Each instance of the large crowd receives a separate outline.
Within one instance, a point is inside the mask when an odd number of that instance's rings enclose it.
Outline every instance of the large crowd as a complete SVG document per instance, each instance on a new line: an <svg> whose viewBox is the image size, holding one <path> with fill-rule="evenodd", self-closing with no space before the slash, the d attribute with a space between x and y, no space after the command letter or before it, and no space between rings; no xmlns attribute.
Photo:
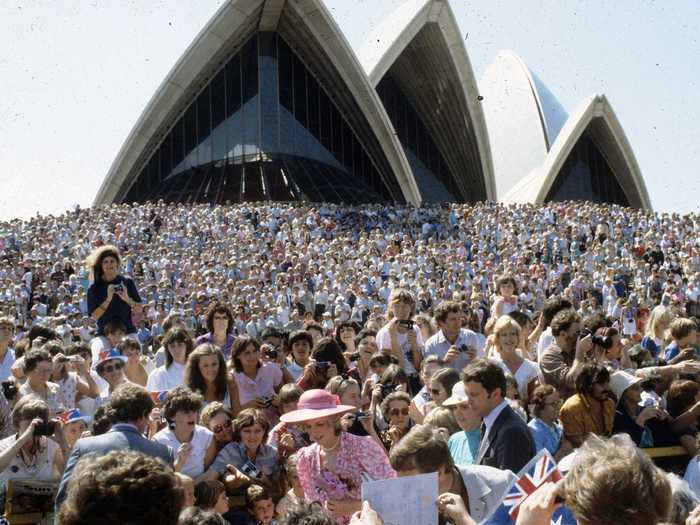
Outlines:
<svg viewBox="0 0 700 525"><path fill-rule="evenodd" d="M381 523L382 517L360 499L362 482L437 471L439 523L462 525L481 522L495 512L517 473L543 448L557 461L565 481L538 489L523 505L517 523L546 524L562 500L580 523L699 523L700 484L697 437L700 410L700 216L657 213L583 202L558 202L542 206L497 204L405 206L258 203L220 206L158 203L93 208L0 223L0 490L8 520L18 511L16 492L28 480L50 487L52 507L41 518L59 523L129 523L267 525ZM686 454L681 478L656 466L645 451L665 449Z"/></svg>

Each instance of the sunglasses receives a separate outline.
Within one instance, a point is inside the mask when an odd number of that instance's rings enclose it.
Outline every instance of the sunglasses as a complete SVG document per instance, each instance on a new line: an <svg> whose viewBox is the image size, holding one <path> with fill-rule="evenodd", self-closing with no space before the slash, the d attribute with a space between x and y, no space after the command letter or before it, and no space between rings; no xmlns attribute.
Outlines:
<svg viewBox="0 0 700 525"><path fill-rule="evenodd" d="M110 372L121 370L124 366L123 362L119 362L112 364L103 366L102 369L103 373L112 373Z"/></svg>
<svg viewBox="0 0 700 525"><path fill-rule="evenodd" d="M389 415L393 417L393 416L397 416L401 415L406 416L409 414L409 409L407 406L406 408L398 409L392 409L389 411Z"/></svg>
<svg viewBox="0 0 700 525"><path fill-rule="evenodd" d="M221 432L225 429L227 429L232 427L232 420L228 420L223 423L212 428L212 432L216 434L222 433Z"/></svg>

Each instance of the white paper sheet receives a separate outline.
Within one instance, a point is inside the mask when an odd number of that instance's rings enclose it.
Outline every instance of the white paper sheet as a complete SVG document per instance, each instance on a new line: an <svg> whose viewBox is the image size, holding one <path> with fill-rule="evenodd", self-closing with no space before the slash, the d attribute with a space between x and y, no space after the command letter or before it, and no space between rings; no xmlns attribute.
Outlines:
<svg viewBox="0 0 700 525"><path fill-rule="evenodd" d="M413 476L366 482L362 484L362 499L368 501L372 507L383 519L385 525L438 525L438 511L436 503L438 495L438 473L432 473Z"/></svg>

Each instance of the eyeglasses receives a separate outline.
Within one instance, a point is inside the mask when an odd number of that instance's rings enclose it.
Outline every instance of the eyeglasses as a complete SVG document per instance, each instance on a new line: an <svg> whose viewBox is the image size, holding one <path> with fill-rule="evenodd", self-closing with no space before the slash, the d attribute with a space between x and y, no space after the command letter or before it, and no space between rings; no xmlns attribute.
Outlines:
<svg viewBox="0 0 700 525"><path fill-rule="evenodd" d="M401 415L406 416L409 414L409 409L410 408L406 407L401 409L394 408L396 409L391 409L389 412L390 417L393 417Z"/></svg>
<svg viewBox="0 0 700 525"><path fill-rule="evenodd" d="M116 362L116 363L108 365L103 366L102 369L103 373L112 373L110 372L121 370L124 366L125 365L121 362Z"/></svg>
<svg viewBox="0 0 700 525"><path fill-rule="evenodd" d="M221 433L224 429L228 429L232 427L232 420L228 420L223 423L212 428L212 432L216 434L217 434Z"/></svg>
<svg viewBox="0 0 700 525"><path fill-rule="evenodd" d="M435 395L440 395L441 393L441 391L437 389L429 389L430 394Z"/></svg>

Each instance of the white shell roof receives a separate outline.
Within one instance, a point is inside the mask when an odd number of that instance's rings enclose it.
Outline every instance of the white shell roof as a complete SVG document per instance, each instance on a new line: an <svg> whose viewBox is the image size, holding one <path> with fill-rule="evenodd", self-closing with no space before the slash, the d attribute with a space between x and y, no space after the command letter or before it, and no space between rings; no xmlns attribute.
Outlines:
<svg viewBox="0 0 700 525"><path fill-rule="evenodd" d="M500 52L486 70L480 82L481 91L484 98L482 104L488 129L498 196L504 195L523 177L543 162L551 145L559 133L567 118L566 112L556 98L538 77L532 73L519 56L513 51L505 50Z"/></svg>
<svg viewBox="0 0 700 525"><path fill-rule="evenodd" d="M386 73L405 49L427 23L436 23L440 30L450 52L452 68L445 68L449 72L454 71L462 87L469 114L461 117L471 120L480 157L481 167L484 175L487 197L491 200L496 200L496 186L486 123L482 106L478 100L479 90L460 30L448 0L409 0L391 13L372 31L366 43L356 54L372 85L377 86Z"/></svg>
<svg viewBox="0 0 700 525"><path fill-rule="evenodd" d="M534 168L505 194L500 197L502 201L508 203L544 203L549 191L568 156L583 133L589 130L596 135L596 142L617 178L629 201L631 206L651 210L651 202L635 156L623 129L608 100L604 95L593 95L584 100L571 115L560 131L550 150L542 164Z"/></svg>

